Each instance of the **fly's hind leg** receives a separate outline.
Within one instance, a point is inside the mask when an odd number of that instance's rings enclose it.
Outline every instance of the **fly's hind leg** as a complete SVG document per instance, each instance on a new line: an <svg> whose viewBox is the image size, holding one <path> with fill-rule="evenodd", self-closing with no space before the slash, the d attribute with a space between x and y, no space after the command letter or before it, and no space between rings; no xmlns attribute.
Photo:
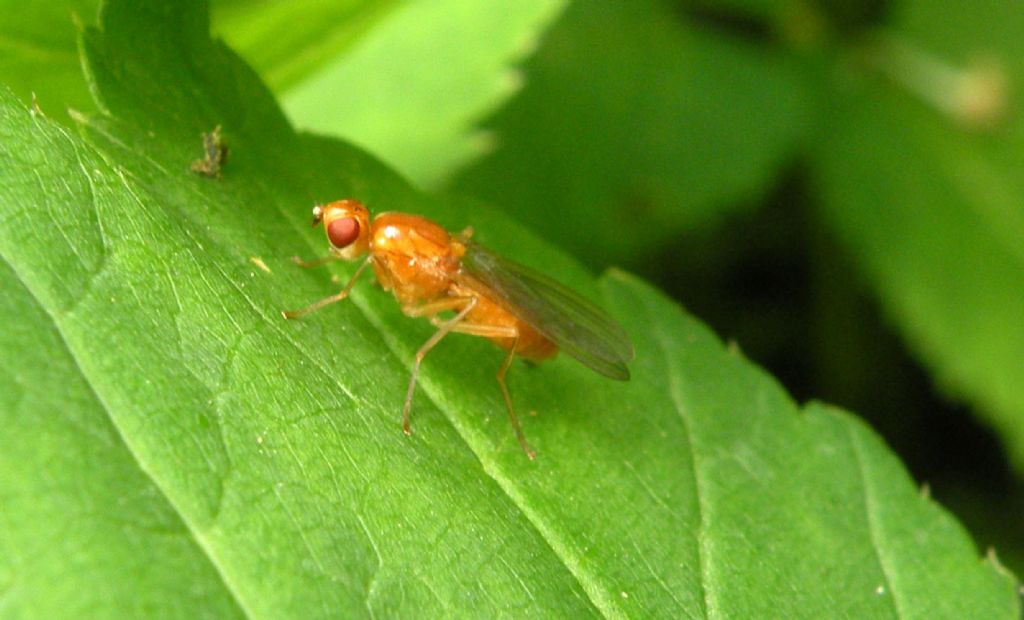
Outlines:
<svg viewBox="0 0 1024 620"><path fill-rule="evenodd" d="M406 434L410 434L409 417L414 390L422 358L448 333L453 332L491 338L512 338L512 344L496 376L506 405L510 420L522 449L531 460L535 458L536 454L529 445L514 410L506 381L506 375L517 351L519 340L519 332L514 326L487 325L462 322L477 303L477 298L453 297L417 306L403 309L408 316L429 316L432 323L438 327L438 331L423 345L417 353L412 375L407 392L403 413L403 429ZM435 315L439 312L457 309L461 304L465 304L452 319L444 320Z"/></svg>
<svg viewBox="0 0 1024 620"><path fill-rule="evenodd" d="M439 313L447 311L460 311L471 299L475 305L475 298L466 296L457 296L453 297L446 297L417 305L408 305L402 307L403 313L410 317L429 317L430 321L437 327L441 327L446 321L436 316Z"/></svg>
<svg viewBox="0 0 1024 620"><path fill-rule="evenodd" d="M499 369L496 376L504 398L512 425L516 433L518 441L529 459L533 460L536 454L528 444L513 407L506 381L506 373L511 364L516 353L519 340L519 335L517 330L513 342L505 359Z"/></svg>
<svg viewBox="0 0 1024 620"><path fill-rule="evenodd" d="M535 458L536 454L527 442L523 431L514 410L506 380L506 375L517 351L519 342L519 331L513 326L497 326L461 323L452 327L451 331L473 335L492 338L496 337L512 339L512 344L496 375L508 413L519 443L522 449L531 460Z"/></svg>

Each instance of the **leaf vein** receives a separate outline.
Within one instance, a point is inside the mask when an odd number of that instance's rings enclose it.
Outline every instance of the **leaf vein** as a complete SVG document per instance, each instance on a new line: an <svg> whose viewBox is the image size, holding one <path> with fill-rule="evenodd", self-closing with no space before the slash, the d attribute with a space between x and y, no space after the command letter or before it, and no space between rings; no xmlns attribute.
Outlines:
<svg viewBox="0 0 1024 620"><path fill-rule="evenodd" d="M893 609L897 618L904 618L909 616L903 611L898 593L893 586L891 569L883 553L884 546L881 540L884 536L881 532L877 519L877 508L870 484L870 478L866 469L865 459L862 448L856 436L852 425L846 424L844 428L853 451L856 460L863 493L865 514L874 554L883 576L885 592L892 603Z"/></svg>
<svg viewBox="0 0 1024 620"><path fill-rule="evenodd" d="M700 573L700 599L703 618L713 617L715 607L708 584L710 580L708 527L707 520L706 500L702 491L702 482L699 471L697 451L685 402L678 379L679 373L675 366L674 359L667 345L668 338L661 326L661 322L652 317L647 324L655 326L655 338L665 366L669 384L669 394L673 407L681 421L685 441L689 446L690 466L698 515L696 558ZM650 302L644 297L644 308L651 314Z"/></svg>
<svg viewBox="0 0 1024 620"><path fill-rule="evenodd" d="M0 258L9 264L15 276L32 297L49 319L60 338L62 345L82 378L90 394L101 405L117 434L123 447L129 453L141 472L153 485L179 518L220 579L226 590L242 614L249 618L259 617L245 603L236 586L221 569L205 537L186 519L181 510L144 465L144 460L131 446L111 412L111 407L96 388L92 378L82 365L61 324L48 306L39 299L34 289L21 276L8 256L0 254Z"/></svg>

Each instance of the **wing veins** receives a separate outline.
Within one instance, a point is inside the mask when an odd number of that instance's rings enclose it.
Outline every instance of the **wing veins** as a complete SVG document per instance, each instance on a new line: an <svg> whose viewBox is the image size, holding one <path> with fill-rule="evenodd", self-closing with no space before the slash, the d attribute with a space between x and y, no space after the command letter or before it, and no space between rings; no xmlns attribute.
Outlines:
<svg viewBox="0 0 1024 620"><path fill-rule="evenodd" d="M471 242L462 263L464 273L494 294L494 301L541 333L566 353L597 372L614 379L625 380L630 377L626 363L634 357L633 346L628 336L618 323L595 305L567 287L540 273L494 253L485 247Z"/></svg>

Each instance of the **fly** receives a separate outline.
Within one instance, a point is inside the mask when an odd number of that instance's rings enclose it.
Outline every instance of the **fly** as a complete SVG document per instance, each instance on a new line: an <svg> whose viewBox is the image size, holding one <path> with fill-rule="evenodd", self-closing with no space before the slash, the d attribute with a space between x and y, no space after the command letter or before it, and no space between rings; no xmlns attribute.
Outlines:
<svg viewBox="0 0 1024 620"><path fill-rule="evenodd" d="M471 227L453 236L433 221L413 214L386 212L372 218L364 205L357 200L342 200L315 207L313 225L323 225L330 247L329 256L313 261L293 260L302 267L314 267L334 260L363 261L341 291L300 310L283 312L284 318L298 318L346 298L360 276L371 265L380 286L392 293L407 316L428 318L438 329L417 351L404 403L402 425L405 434L411 434L409 419L413 395L422 361L428 352L452 331L486 338L508 352L497 372L497 379L519 444L530 459L534 458L513 408L506 381L506 373L516 355L535 362L551 358L561 350L602 375L618 380L628 380L630 376L626 363L634 358L633 345L624 330L607 314L571 290L544 275L498 255L471 240ZM455 314L444 319L441 314L449 312Z"/></svg>

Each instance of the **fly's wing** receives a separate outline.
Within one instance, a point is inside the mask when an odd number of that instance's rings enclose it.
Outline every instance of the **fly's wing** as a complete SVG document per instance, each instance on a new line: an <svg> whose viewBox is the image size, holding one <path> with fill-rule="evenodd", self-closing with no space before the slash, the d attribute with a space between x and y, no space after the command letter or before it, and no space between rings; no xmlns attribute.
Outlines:
<svg viewBox="0 0 1024 620"><path fill-rule="evenodd" d="M602 375L619 380L628 380L630 376L626 363L634 358L633 345L622 327L596 306L568 288L533 270L498 255L478 244L469 243L461 264L464 272L495 293L497 302L557 345L561 350Z"/></svg>

